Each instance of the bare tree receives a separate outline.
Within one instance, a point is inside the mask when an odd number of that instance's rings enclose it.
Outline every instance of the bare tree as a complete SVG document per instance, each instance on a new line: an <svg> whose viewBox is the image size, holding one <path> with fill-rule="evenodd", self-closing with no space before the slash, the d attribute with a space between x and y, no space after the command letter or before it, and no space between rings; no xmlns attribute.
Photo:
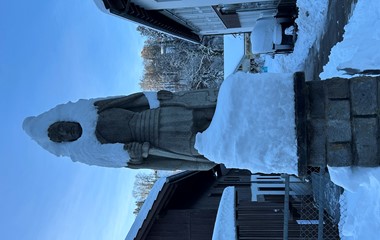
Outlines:
<svg viewBox="0 0 380 240"><path fill-rule="evenodd" d="M203 88L219 87L223 79L223 38L219 36L215 37L204 38L204 44L195 44L170 36L141 26L137 29L146 39L141 55L144 59L144 72L143 77L140 82L140 86L145 90L156 90L165 89L174 91Z"/></svg>
<svg viewBox="0 0 380 240"><path fill-rule="evenodd" d="M154 171L150 173L141 172L136 175L132 195L133 193L133 196L136 200L135 205L136 203L136 207L133 213L137 215L141 208L154 184L158 179L158 175L157 171Z"/></svg>

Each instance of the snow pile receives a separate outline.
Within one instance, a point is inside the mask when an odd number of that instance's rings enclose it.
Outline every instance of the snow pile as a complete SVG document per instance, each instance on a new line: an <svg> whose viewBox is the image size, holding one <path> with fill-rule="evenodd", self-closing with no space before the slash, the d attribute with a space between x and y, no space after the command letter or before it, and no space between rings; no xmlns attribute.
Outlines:
<svg viewBox="0 0 380 240"><path fill-rule="evenodd" d="M345 168L329 167L329 170L332 181L346 190L341 197L341 219L339 226L342 239L378 239L380 232L380 167L374 168L369 168L349 167ZM339 69L358 69L358 71L380 69L380 29L376 27L380 24L380 1L376 0L360 0L356 5L353 14L345 28L345 32L343 41L334 46L330 53L328 65L324 66L324 70L320 75L321 79L325 79L335 77L352 77L349 75L345 75L345 71L339 71Z"/></svg>
<svg viewBox="0 0 380 240"><path fill-rule="evenodd" d="M298 27L298 34L293 53L287 54L277 55L273 58L267 55L265 61L265 65L269 72L282 73L282 72L291 73L301 71L305 68L304 65L310 49L316 41L318 41L322 34L324 28L328 6L328 0L320 0L316 1L304 0L297 0L297 6L299 9L299 14L296 20Z"/></svg>
<svg viewBox="0 0 380 240"><path fill-rule="evenodd" d="M223 83L219 93L216 111L210 126L206 131L197 134L195 146L199 152L209 159L218 163L223 163L229 168L247 168L253 172L272 173L282 173L297 174L297 152L295 123L293 79L292 74L275 74L271 73L253 74L239 72L227 78Z"/></svg>
<svg viewBox="0 0 380 240"><path fill-rule="evenodd" d="M219 206L215 223L214 227L212 240L232 240L236 239L235 206L235 187L228 187L224 189Z"/></svg>
<svg viewBox="0 0 380 240"><path fill-rule="evenodd" d="M74 161L78 161L90 165L94 165L108 167L126 167L129 156L127 152L123 148L124 145L119 143L113 144L101 144L97 139L95 135L96 124L98 115L94 102L105 98L99 98L97 99L82 99L75 102L70 102L58 105L50 110L35 117L29 117L24 120L23 124L23 128L26 133L42 147L57 156L65 156L69 157ZM71 121L80 123L83 131L81 137L75 141L71 142L67 142L57 143L50 140L47 134L47 130L50 125L58 121ZM151 108L155 108L159 106L157 98L157 93L153 92L144 93L148 100Z"/></svg>
<svg viewBox="0 0 380 240"><path fill-rule="evenodd" d="M345 74L347 72L339 69L357 69L360 71L367 70L380 69L380 31L376 29L380 26L380 1L376 0L366 0L364 1L359 1L355 7L353 15L346 26L343 41L335 45L331 51L328 64L324 66L324 70L320 75L320 79L326 79L334 77L341 77L348 78L352 76Z"/></svg>
<svg viewBox="0 0 380 240"><path fill-rule="evenodd" d="M339 226L341 236L341 239L378 239L380 231L380 168L338 167L329 167L330 177L334 183L344 188L345 190L340 200L341 208L341 218Z"/></svg>

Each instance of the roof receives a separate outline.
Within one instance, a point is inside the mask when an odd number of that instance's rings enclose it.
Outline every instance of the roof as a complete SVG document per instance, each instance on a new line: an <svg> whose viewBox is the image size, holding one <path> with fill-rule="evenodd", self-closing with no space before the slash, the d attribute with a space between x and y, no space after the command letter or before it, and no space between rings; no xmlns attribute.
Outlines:
<svg viewBox="0 0 380 240"><path fill-rule="evenodd" d="M235 35L224 35L224 78L228 77L230 75L234 72L244 56L244 34L233 36Z"/></svg>
<svg viewBox="0 0 380 240"><path fill-rule="evenodd" d="M139 232L145 225L143 224L148 225L149 220L160 210L158 205L160 204L158 200L164 198L169 189L168 184L187 177L199 171L184 171L177 174L167 177L160 178L154 185L149 194L130 229L125 239L128 240L134 239L138 236Z"/></svg>
<svg viewBox="0 0 380 240"><path fill-rule="evenodd" d="M159 11L155 10L147 10L133 3L129 0L94 0L95 3L100 10L105 13L115 15L134 22L145 26L180 38L196 43L202 42L200 36L193 32L193 30L188 27L183 25L172 19L166 16Z"/></svg>
<svg viewBox="0 0 380 240"><path fill-rule="evenodd" d="M139 230L142 226L144 222L148 215L148 214L157 198L167 180L166 176L165 178L161 178L155 183L143 205L140 210L134 222L125 239L128 240L134 239L137 235Z"/></svg>

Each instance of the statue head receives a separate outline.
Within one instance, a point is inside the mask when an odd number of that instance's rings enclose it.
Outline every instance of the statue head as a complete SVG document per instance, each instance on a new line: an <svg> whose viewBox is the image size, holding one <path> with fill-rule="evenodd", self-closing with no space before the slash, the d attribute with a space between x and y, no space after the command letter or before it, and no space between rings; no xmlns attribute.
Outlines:
<svg viewBox="0 0 380 240"><path fill-rule="evenodd" d="M64 142L72 142L80 138L82 134L82 129L81 125L77 122L63 121L59 121L50 125L48 129L48 137L49 137L51 141L59 143Z"/></svg>

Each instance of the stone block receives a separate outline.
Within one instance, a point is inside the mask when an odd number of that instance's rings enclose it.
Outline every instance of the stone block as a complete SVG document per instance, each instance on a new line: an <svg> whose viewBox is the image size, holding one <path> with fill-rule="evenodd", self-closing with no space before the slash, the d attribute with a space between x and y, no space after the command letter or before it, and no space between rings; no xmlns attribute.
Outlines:
<svg viewBox="0 0 380 240"><path fill-rule="evenodd" d="M351 143L329 143L327 147L327 164L330 166L336 167L351 166L352 164L352 152Z"/></svg>
<svg viewBox="0 0 380 240"><path fill-rule="evenodd" d="M352 137L351 130L351 125L349 120L328 120L327 123L327 140L329 143L338 142L347 142L351 141Z"/></svg>
<svg viewBox="0 0 380 240"><path fill-rule="evenodd" d="M332 120L349 120L350 118L350 104L349 100L331 100L327 99L326 103L326 115L327 119Z"/></svg>
<svg viewBox="0 0 380 240"><path fill-rule="evenodd" d="M308 165L311 166L325 166L326 164L326 122L327 121L318 119L319 120L312 120L308 122L308 155L309 153L308 160Z"/></svg>
<svg viewBox="0 0 380 240"><path fill-rule="evenodd" d="M349 97L349 80L341 78L331 78L333 79L326 80L325 89L327 97L327 98L332 99L348 99Z"/></svg>
<svg viewBox="0 0 380 240"><path fill-rule="evenodd" d="M359 77L351 79L350 94L351 92L351 101L352 111L353 115L370 115L377 114L378 109L377 96L377 82L376 78L366 77Z"/></svg>
<svg viewBox="0 0 380 240"><path fill-rule="evenodd" d="M308 85L309 89L309 111L310 117L315 119L320 118L324 118L325 116L325 97L324 88L323 86L324 82L322 81L312 81L305 83Z"/></svg>
<svg viewBox="0 0 380 240"><path fill-rule="evenodd" d="M375 166L379 166L378 149L378 123L376 118L353 118L353 129L354 151L355 153L354 164L360 166L370 167Z"/></svg>

